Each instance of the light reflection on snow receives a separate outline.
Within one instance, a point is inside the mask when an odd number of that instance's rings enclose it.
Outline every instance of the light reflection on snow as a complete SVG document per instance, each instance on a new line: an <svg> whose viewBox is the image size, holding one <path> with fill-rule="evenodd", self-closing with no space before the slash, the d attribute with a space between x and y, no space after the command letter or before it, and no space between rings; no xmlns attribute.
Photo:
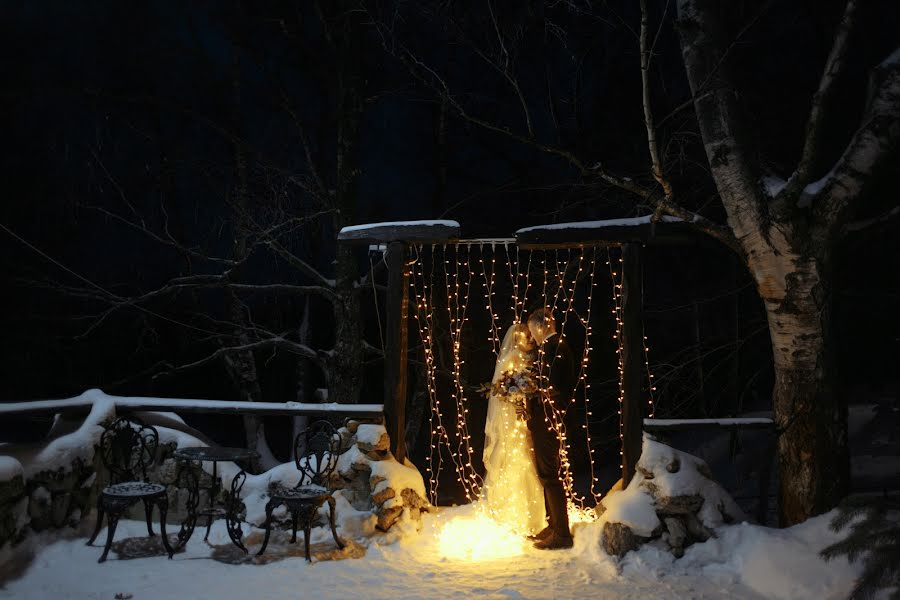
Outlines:
<svg viewBox="0 0 900 600"><path fill-rule="evenodd" d="M524 553L525 538L516 534L506 526L497 522L477 507L471 514L456 516L442 526L438 534L439 553L445 558L470 561L488 561L518 556Z"/></svg>
<svg viewBox="0 0 900 600"><path fill-rule="evenodd" d="M510 524L502 522L496 515L490 515L484 504L477 502L461 512L454 511L455 515L441 525L435 525L437 532L438 549L441 556L448 559L466 561L491 561L519 556L525 553L526 545L531 543ZM570 502L568 508L570 524L591 522L595 519L593 509L580 508Z"/></svg>

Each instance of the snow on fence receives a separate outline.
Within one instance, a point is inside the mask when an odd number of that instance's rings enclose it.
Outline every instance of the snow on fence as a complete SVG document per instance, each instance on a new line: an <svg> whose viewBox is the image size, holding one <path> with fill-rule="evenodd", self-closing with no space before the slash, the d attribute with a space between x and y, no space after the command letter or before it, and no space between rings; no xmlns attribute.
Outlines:
<svg viewBox="0 0 900 600"><path fill-rule="evenodd" d="M774 421L770 418L755 417L751 418L722 418L700 419L661 419L645 418L643 422L643 429L647 432L673 430L704 429L722 428L727 429L770 429L774 427Z"/></svg>
<svg viewBox="0 0 900 600"><path fill-rule="evenodd" d="M97 398L107 398L114 404L117 412L128 412L149 411L211 413L271 415L338 415L362 417L367 419L382 420L383 404L306 403L292 402L278 403L199 399L187 399L110 396L99 390L89 390L78 397L66 399L0 403L0 417L25 414L89 412Z"/></svg>

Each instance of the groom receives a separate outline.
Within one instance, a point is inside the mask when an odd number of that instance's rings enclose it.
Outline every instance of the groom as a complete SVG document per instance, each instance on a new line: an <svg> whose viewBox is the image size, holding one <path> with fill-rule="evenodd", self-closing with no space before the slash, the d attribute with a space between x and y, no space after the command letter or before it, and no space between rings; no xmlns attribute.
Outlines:
<svg viewBox="0 0 900 600"><path fill-rule="evenodd" d="M550 525L531 538L536 540L534 547L541 549L572 548L573 539L569 528L565 492L559 474L560 467L559 452L560 439L546 417L544 404L547 399L557 410L564 410L575 386L575 372L571 349L557 333L555 320L551 310L542 308L531 313L528 319L528 327L540 351L539 372L548 377L549 383L546 391L536 393L528 398L528 427L532 435L536 471L544 489L545 507Z"/></svg>

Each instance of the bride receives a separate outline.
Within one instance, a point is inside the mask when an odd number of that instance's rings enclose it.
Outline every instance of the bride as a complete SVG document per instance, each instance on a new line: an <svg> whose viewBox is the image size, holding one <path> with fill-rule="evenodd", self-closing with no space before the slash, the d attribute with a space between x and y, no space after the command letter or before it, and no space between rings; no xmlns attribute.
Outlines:
<svg viewBox="0 0 900 600"><path fill-rule="evenodd" d="M481 501L490 516L515 532L524 535L538 532L546 526L543 488L537 476L533 455L531 436L525 421L518 417L516 407L505 390L513 391L510 383L528 373L535 360L535 345L526 323L518 323L511 326L504 337L492 381L492 391L489 396L485 432L484 462L486 469Z"/></svg>

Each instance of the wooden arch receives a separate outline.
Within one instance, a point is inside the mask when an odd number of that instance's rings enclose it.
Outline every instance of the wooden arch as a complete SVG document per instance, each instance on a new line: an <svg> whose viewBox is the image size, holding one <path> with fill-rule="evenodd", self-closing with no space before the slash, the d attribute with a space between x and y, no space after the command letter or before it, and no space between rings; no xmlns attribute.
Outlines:
<svg viewBox="0 0 900 600"><path fill-rule="evenodd" d="M666 216L656 223L648 216L639 218L555 224L519 229L510 241L525 250L620 246L622 251L623 273L621 297L623 310L622 344L623 352L623 401L622 405L623 447L622 476L625 486L630 482L641 453L643 418L642 388L644 361L641 270L641 247L648 244L676 244L695 241L697 236L692 227L681 220ZM406 265L409 247L416 244L441 244L476 243L498 240L463 239L458 221L407 221L376 223L346 227L337 235L340 243L369 245L384 249L388 275L385 353L384 400L384 418L394 456L402 462L406 456L405 431L407 392L409 281Z"/></svg>

